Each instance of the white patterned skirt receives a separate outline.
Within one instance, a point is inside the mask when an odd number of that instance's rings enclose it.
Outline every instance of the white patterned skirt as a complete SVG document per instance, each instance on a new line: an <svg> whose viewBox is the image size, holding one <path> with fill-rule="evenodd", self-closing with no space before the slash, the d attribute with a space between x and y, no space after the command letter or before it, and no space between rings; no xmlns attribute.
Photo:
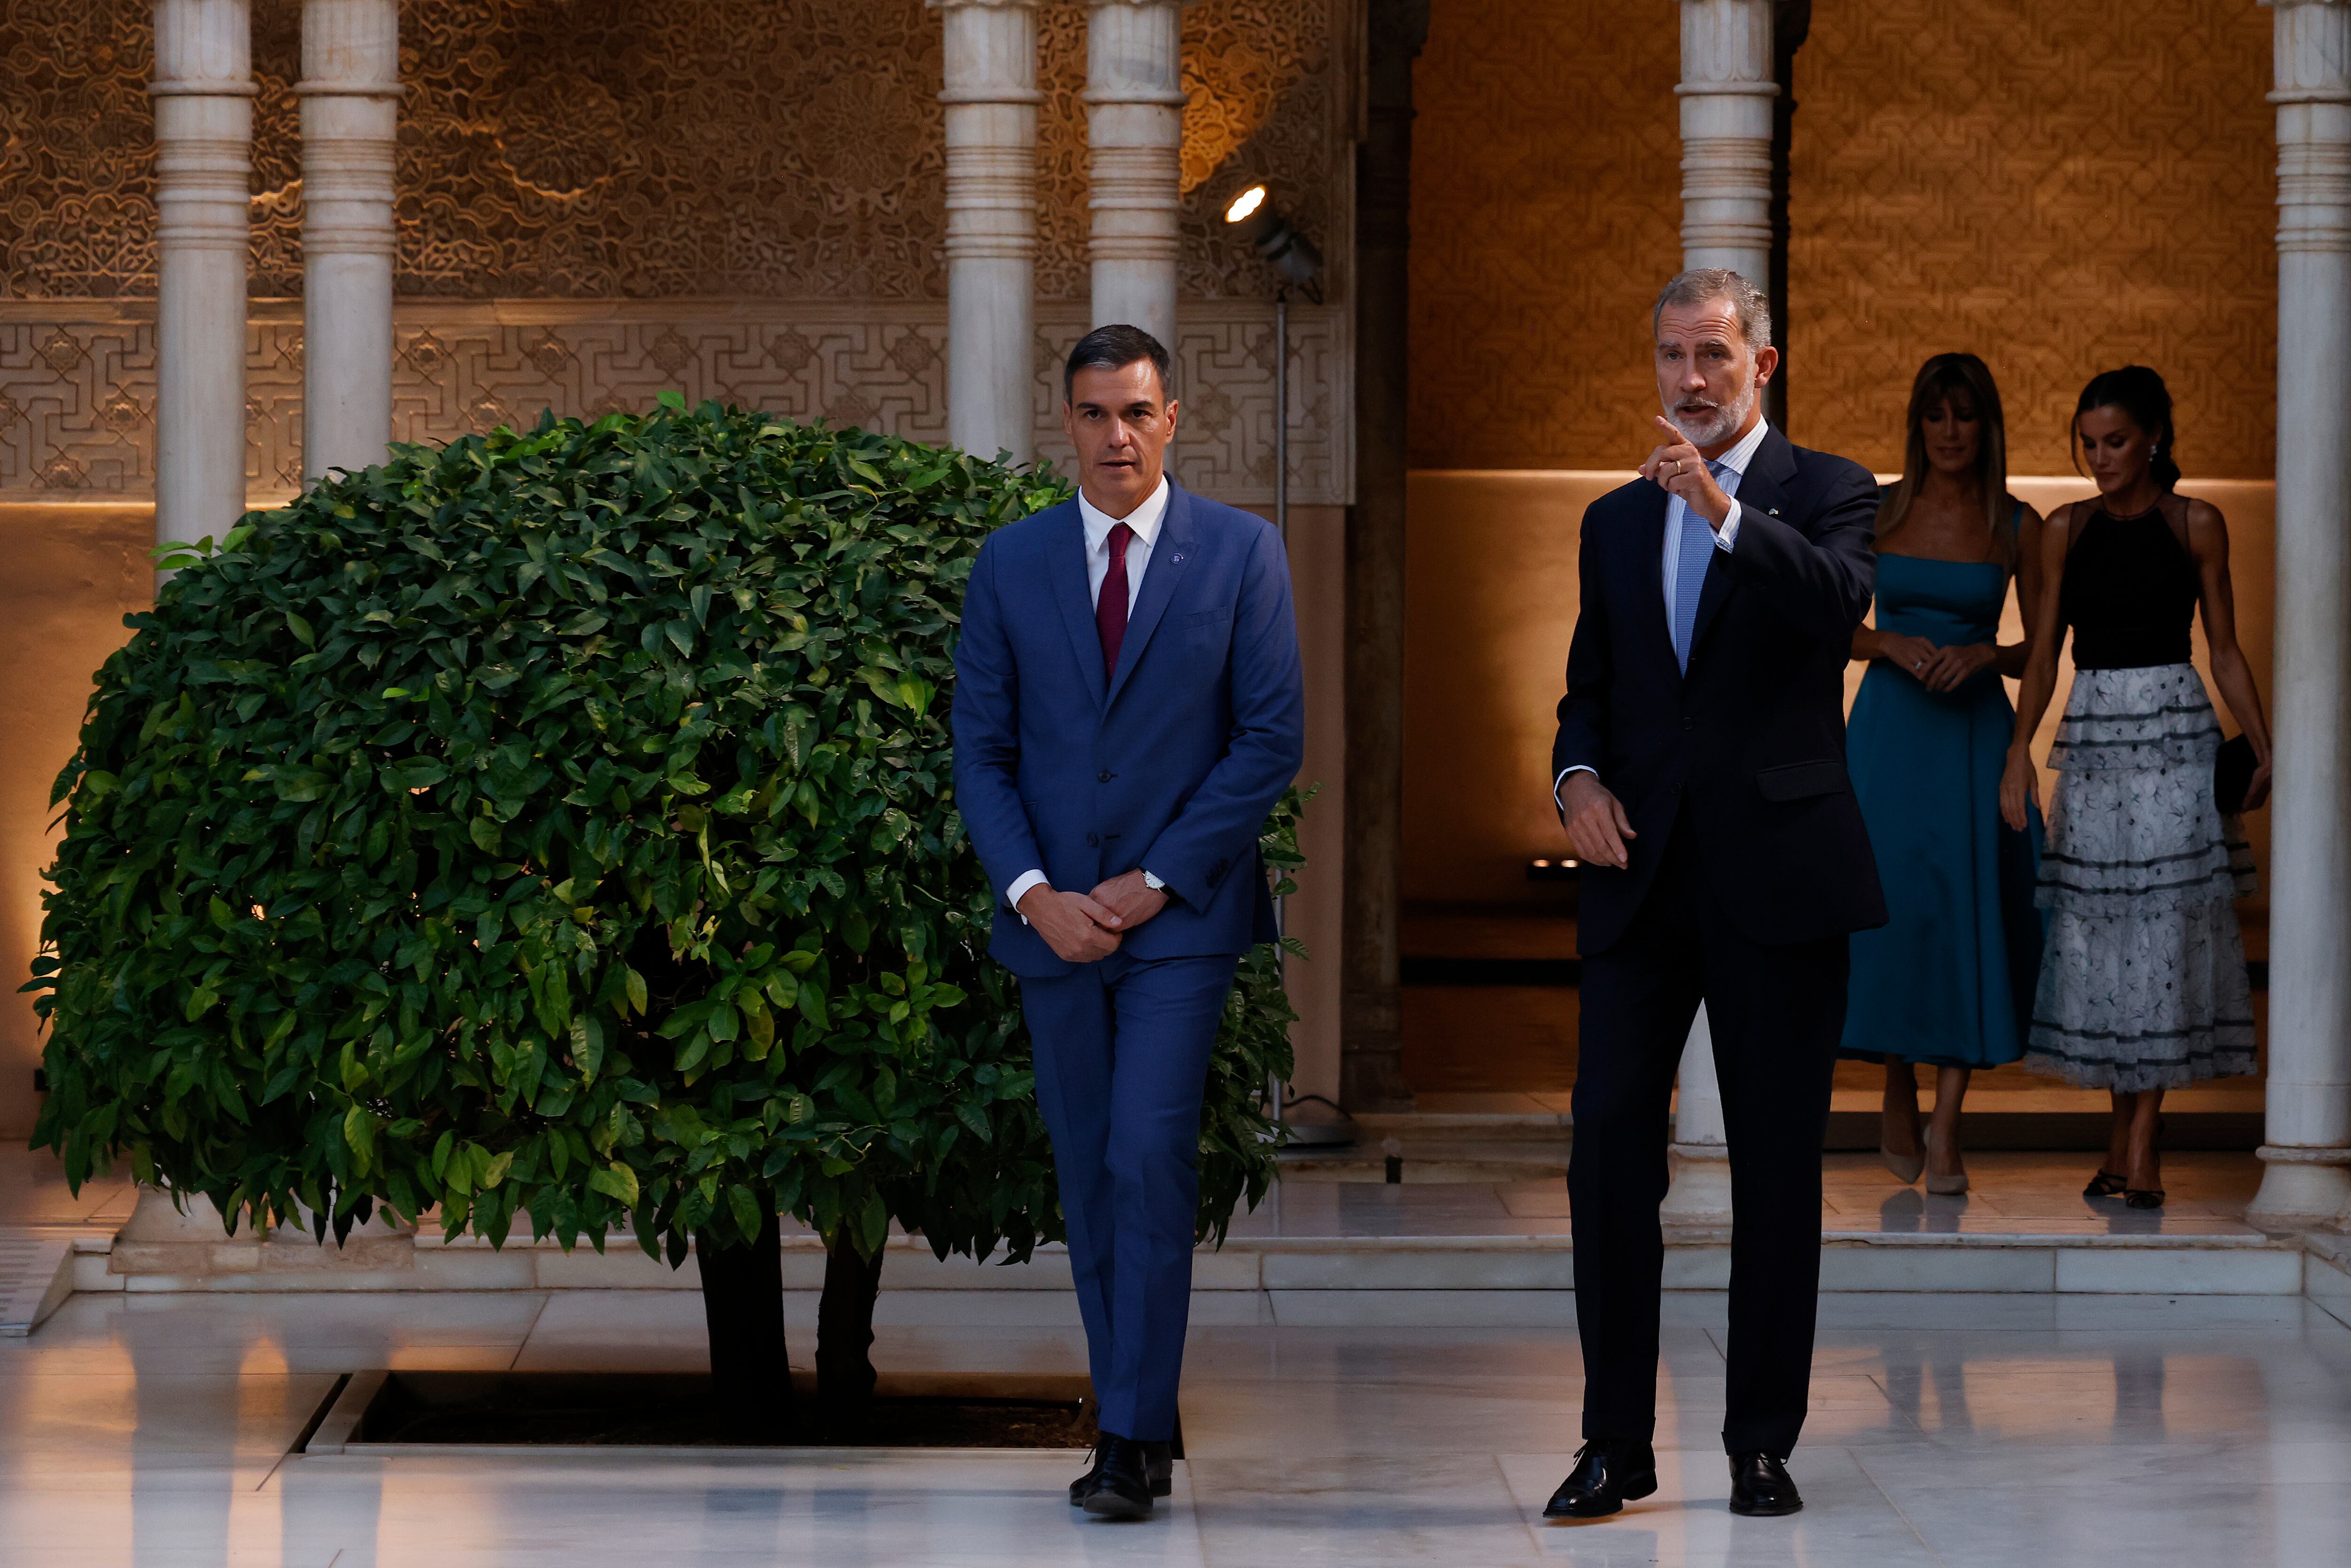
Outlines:
<svg viewBox="0 0 2351 1568"><path fill-rule="evenodd" d="M2249 987L2232 900L2253 890L2250 852L2236 821L2220 817L2212 796L2213 761L2222 732L2194 666L2184 664L2077 673L2049 762L2062 774L2052 800L2036 902L2050 913L2047 944L2032 1014L2025 1065L2078 1084L2129 1092L2254 1071L2255 1051Z"/></svg>

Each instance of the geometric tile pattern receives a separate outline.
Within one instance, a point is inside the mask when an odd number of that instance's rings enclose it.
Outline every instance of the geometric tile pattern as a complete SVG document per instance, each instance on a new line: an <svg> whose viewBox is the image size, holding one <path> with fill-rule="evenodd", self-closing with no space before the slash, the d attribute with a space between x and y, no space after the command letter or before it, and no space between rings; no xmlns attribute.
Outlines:
<svg viewBox="0 0 2351 1568"><path fill-rule="evenodd" d="M915 299L945 297L942 22L918 0L402 0L397 269L402 294L460 298L735 298ZM0 298L113 298L153 293L152 11L134 0L0 0ZM1224 201L1260 178L1330 255L1343 251L1353 147L1343 75L1353 57L1354 0L1200 0L1185 11L1182 291L1188 297L1260 298L1271 283L1253 256L1236 253L1217 219ZM296 0L254 5L254 297L291 297L300 292L299 11ZM1041 5L1040 294L1072 300L1087 295L1083 5Z"/></svg>
<svg viewBox="0 0 2351 1568"><path fill-rule="evenodd" d="M861 425L933 443L946 440L946 309L940 303L536 301L402 301L396 319L392 439L429 442L536 420L542 409L592 418L611 409L646 409L664 389L757 408L789 418ZM155 376L152 302L0 301L0 494L152 494ZM1236 504L1270 501L1273 485L1272 309L1254 301L1186 302L1176 348L1186 416L1175 469L1186 486ZM1290 425L1293 497L1302 504L1344 504L1351 437L1345 311L1328 306L1293 308ZM247 476L249 499L259 505L293 493L301 478L301 320L298 301L257 302L247 331ZM1040 455L1071 467L1058 419L1059 363L1087 322L1081 306L1040 305L1035 413Z"/></svg>
<svg viewBox="0 0 2351 1568"><path fill-rule="evenodd" d="M2182 465L2199 476L2265 477L2273 471L2275 311L2273 112L2267 104L2273 13L2243 0L1886 0L1816 7L1795 68L1786 342L1793 435L1883 469L1899 466L1900 423L1915 367L1930 353L1965 348L1983 355L2001 380L2016 473L2070 472L2065 427L2081 384L2095 371L2135 361L2161 369L2176 393ZM1645 452L1652 391L1644 320L1656 286L1680 261L1677 6L1600 0L1447 0L1415 70L1411 461L1418 467L1627 467Z"/></svg>
<svg viewBox="0 0 2351 1568"><path fill-rule="evenodd" d="M2263 99L2271 81L2273 11L2241 0L1899 0L1877 5L1815 5L1811 37L1797 56L1791 246L1791 421L1796 431L1881 469L1900 466L1899 431L1912 373L1926 356L1952 348L1981 353L2001 382L2015 472L2070 473L2066 430L2081 385L2096 371L2133 361L2158 368L2175 392L2181 465L2200 476L2261 478L2273 474L2276 312L2274 110Z"/></svg>
<svg viewBox="0 0 2351 1568"><path fill-rule="evenodd" d="M1665 0L1447 1L1434 7L1428 43L1415 66L1411 229L1410 464L1420 468L1632 467L1649 450L1648 416L1656 402L1646 324L1657 288L1679 266L1679 143L1673 89L1679 78L1677 8Z"/></svg>

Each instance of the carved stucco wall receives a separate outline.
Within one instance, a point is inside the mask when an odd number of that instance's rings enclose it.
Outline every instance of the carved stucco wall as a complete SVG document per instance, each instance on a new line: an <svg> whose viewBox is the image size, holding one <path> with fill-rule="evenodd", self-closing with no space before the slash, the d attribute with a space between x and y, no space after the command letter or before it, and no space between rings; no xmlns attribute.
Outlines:
<svg viewBox="0 0 2351 1568"><path fill-rule="evenodd" d="M1678 20L1667 0L1557 0L1536 5L1504 0L1435 0L1429 41L1416 68L1411 274L1411 461L1416 468L1630 467L1646 453L1648 413L1654 404L1645 313L1678 256L1678 141L1672 89L1678 78Z"/></svg>
<svg viewBox="0 0 2351 1568"><path fill-rule="evenodd" d="M641 405L666 387L944 438L944 190L938 17L917 0L405 0L402 26L397 436L441 440L512 418ZM0 0L0 489L144 490L151 482L154 262L147 7L70 0ZM1293 312L1293 483L1300 500L1343 500L1349 473L1344 253L1351 156L1344 96L1353 0L1205 0L1186 12L1181 287L1188 302L1177 352L1190 410L1178 470L1188 484L1234 500L1263 500L1272 483L1270 276L1218 233L1223 203L1260 178L1332 257L1331 306ZM284 492L300 473L299 291L298 3L255 0L256 121L248 472L256 498ZM1040 12L1040 448L1057 449L1047 368L1085 326L1084 7L1058 2Z"/></svg>
<svg viewBox="0 0 2351 1568"><path fill-rule="evenodd" d="M2094 371L2137 360L2163 370L2179 397L2183 463L2199 476L2259 477L2272 472L2274 398L2274 156L2268 89L2271 13L2246 0L1844 0L1818 4L1797 68L1790 254L1790 421L1796 438L1892 468L1911 373L1928 354L1964 347L1983 354L2001 381L2017 472L2066 472L2065 422L2081 384ZM1677 265L1677 13L1668 0L1564 0L1539 8L1494 0L1441 0L1416 80L1413 462L1422 467L1627 467L1646 451L1650 386L1644 322L1657 283Z"/></svg>
<svg viewBox="0 0 2351 1568"><path fill-rule="evenodd" d="M2182 465L2199 476L2257 478L2273 473L2276 307L2273 110L2267 105L2273 13L2245 0L1903 0L1884 5L1814 5L1813 34L1799 57L1792 234L1792 424L1878 468L1899 467L1899 425L1916 366L1929 353L1965 347L1984 355L2001 382L2017 472L2069 472L2065 430L2081 386L2094 371L2135 361L2160 369L2176 393Z"/></svg>

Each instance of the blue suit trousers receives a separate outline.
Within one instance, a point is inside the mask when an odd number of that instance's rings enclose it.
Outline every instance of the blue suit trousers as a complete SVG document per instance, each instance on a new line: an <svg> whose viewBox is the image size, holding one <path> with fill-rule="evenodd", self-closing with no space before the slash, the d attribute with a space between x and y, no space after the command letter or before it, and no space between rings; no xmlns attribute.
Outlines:
<svg viewBox="0 0 2351 1568"><path fill-rule="evenodd" d="M1061 977L1023 978L1020 995L1034 1049L1039 1103L1052 1142L1073 1276L1085 1330L1102 1430L1142 1441L1165 1441L1173 1436L1188 1312L1198 1190L1197 1152L1206 1075L1238 960L1233 955L1137 960L1121 953Z"/></svg>

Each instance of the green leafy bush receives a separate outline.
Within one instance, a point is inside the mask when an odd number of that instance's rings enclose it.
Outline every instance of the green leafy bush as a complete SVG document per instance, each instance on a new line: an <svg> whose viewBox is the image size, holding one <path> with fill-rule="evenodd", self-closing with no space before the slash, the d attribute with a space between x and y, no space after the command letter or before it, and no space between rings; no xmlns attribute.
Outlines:
<svg viewBox="0 0 2351 1568"><path fill-rule="evenodd" d="M519 1222L568 1246L622 1226L676 1261L692 1236L747 1246L778 1210L872 1255L894 1215L938 1250L1020 1255L1061 1229L1012 980L982 957L993 898L951 805L946 718L957 605L985 534L1064 495L1056 481L908 442L666 400L659 411L414 447L242 523L215 551L193 552L99 675L78 750L56 790L68 808L37 975L51 1092L37 1131L78 1183L109 1159L255 1218L309 1212L340 1233L380 1204L502 1243ZM1287 1007L1269 948L1249 960L1204 1117L1204 1235L1263 1192L1271 1160L1259 1100L1267 1066L1288 1071ZM1294 817L1276 817L1268 842L1294 866Z"/></svg>

